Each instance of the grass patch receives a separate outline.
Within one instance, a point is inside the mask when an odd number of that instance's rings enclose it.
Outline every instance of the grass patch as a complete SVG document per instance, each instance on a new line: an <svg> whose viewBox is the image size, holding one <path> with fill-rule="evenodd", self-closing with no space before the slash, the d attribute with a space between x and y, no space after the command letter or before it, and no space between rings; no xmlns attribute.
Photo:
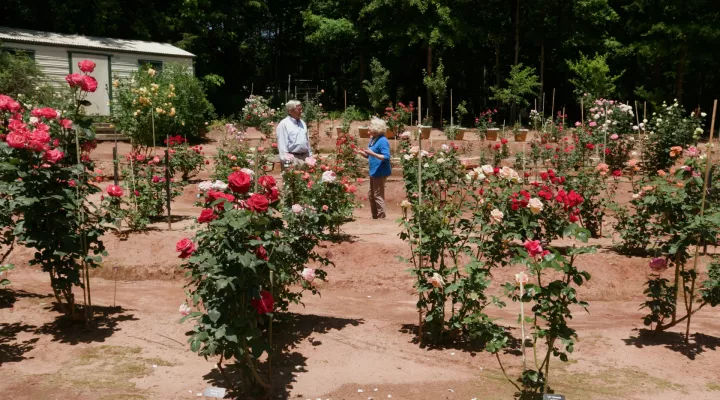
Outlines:
<svg viewBox="0 0 720 400"><path fill-rule="evenodd" d="M720 391L720 383L719 383L712 382L707 384L707 387L709 391Z"/></svg>
<svg viewBox="0 0 720 400"><path fill-rule="evenodd" d="M148 398L139 390L131 380L149 375L153 370L152 365L163 366L174 366L175 364L159 358L145 358L141 357L142 348L138 347L112 346L104 345L82 349L73 360L56 373L43 376L42 385L50 387L63 387L68 389L85 391L92 390L99 399L143 400Z"/></svg>

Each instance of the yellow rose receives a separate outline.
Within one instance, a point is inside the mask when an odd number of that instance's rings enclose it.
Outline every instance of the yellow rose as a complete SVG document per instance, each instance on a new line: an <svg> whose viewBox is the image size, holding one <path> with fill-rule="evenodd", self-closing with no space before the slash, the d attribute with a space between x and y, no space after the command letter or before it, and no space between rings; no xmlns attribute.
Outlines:
<svg viewBox="0 0 720 400"><path fill-rule="evenodd" d="M114 88L118 88L120 84L118 80L114 80L113 82L113 86Z"/></svg>
<svg viewBox="0 0 720 400"><path fill-rule="evenodd" d="M147 72L149 75L154 77L156 73L156 71L154 69L150 68Z"/></svg>
<svg viewBox="0 0 720 400"><path fill-rule="evenodd" d="M170 109L170 113L168 114L172 117L175 116L176 112L175 108L174 107Z"/></svg>
<svg viewBox="0 0 720 400"><path fill-rule="evenodd" d="M157 106L156 111L158 114L162 114L164 110L162 108L158 107Z"/></svg>

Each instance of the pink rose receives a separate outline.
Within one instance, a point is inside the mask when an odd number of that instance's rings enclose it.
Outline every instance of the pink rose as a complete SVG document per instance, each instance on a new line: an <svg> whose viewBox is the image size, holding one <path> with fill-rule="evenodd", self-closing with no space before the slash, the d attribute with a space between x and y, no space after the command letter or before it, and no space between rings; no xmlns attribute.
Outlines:
<svg viewBox="0 0 720 400"><path fill-rule="evenodd" d="M595 121L591 121L589 124L590 127L594 127L598 125L597 124Z"/></svg>
<svg viewBox="0 0 720 400"><path fill-rule="evenodd" d="M328 211L329 207L327 205L323 205L322 207L322 211L326 211L324 212Z"/></svg>
<svg viewBox="0 0 720 400"><path fill-rule="evenodd" d="M107 187L107 194L113 197L120 197L123 195L123 191L121 187L117 185L111 185Z"/></svg>
<svg viewBox="0 0 720 400"><path fill-rule="evenodd" d="M76 73L71 74L67 75L65 79L71 88L74 88L79 86L84 83L85 80L83 75Z"/></svg>
<svg viewBox="0 0 720 400"><path fill-rule="evenodd" d="M67 119L61 119L60 122L61 126L65 129L71 129L72 127L72 121Z"/></svg>
<svg viewBox="0 0 720 400"><path fill-rule="evenodd" d="M312 283L316 276L315 274L315 270L311 268L304 268L301 274L301 276L306 282L311 283Z"/></svg>
<svg viewBox="0 0 720 400"><path fill-rule="evenodd" d="M305 160L305 162L308 166L313 167L315 167L317 162L317 161L315 158L311 157L307 157Z"/></svg>
<svg viewBox="0 0 720 400"><path fill-rule="evenodd" d="M660 272L666 269L667 267L667 263L666 259L659 257L657 257L652 259L649 263L649 267L654 271Z"/></svg>
<svg viewBox="0 0 720 400"><path fill-rule="evenodd" d="M58 114L56 110L51 108L36 108L31 111L32 115L38 118L43 117L47 119L54 119L58 117Z"/></svg>
<svg viewBox="0 0 720 400"><path fill-rule="evenodd" d="M185 238L176 243L176 251L180 253L179 258L189 258L196 249L195 244L189 239Z"/></svg>
<svg viewBox="0 0 720 400"><path fill-rule="evenodd" d="M541 242L538 240L529 240L524 243L524 246L528 253L531 257L535 257L542 254L543 250L541 246Z"/></svg>
<svg viewBox="0 0 720 400"><path fill-rule="evenodd" d="M185 303L184 303L180 305L179 309L179 313L184 316L186 316L190 314L191 312L191 308Z"/></svg>
<svg viewBox="0 0 720 400"><path fill-rule="evenodd" d="M79 61L78 66L82 72L88 73L92 73L97 65L93 62L88 60L84 60L80 62Z"/></svg>
<svg viewBox="0 0 720 400"><path fill-rule="evenodd" d="M80 88L84 91L90 93L95 92L98 86L98 83L96 79L91 76L83 76L83 80L79 84Z"/></svg>
<svg viewBox="0 0 720 400"><path fill-rule="evenodd" d="M271 188L276 186L276 182L274 178L271 176L263 176L258 179L258 184L262 187L269 190Z"/></svg>
<svg viewBox="0 0 720 400"><path fill-rule="evenodd" d="M612 134L610 137L611 140L616 140L620 137L616 134Z"/></svg>
<svg viewBox="0 0 720 400"><path fill-rule="evenodd" d="M48 163L54 164L61 160L64 156L63 152L56 149L45 151L44 158Z"/></svg>
<svg viewBox="0 0 720 400"><path fill-rule="evenodd" d="M9 146L13 148L24 148L26 145L27 138L23 135L18 133L13 132L9 134L8 134L6 138L6 141Z"/></svg>

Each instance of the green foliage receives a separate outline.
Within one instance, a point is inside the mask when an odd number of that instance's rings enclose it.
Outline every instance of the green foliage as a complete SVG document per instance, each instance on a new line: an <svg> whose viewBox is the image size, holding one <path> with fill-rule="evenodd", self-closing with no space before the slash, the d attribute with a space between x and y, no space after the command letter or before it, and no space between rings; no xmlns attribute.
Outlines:
<svg viewBox="0 0 720 400"><path fill-rule="evenodd" d="M570 71L576 76L569 81L575 86L575 94L579 97L589 94L591 100L599 98L608 98L615 94L615 83L624 73L612 76L607 62L608 54L602 55L596 54L594 58L589 58L584 54L580 52L580 57L577 61L567 60L567 65ZM586 97L586 104L591 104Z"/></svg>
<svg viewBox="0 0 720 400"><path fill-rule="evenodd" d="M362 121L366 119L364 113L354 106L349 106L342 114L342 132L349 133L352 122L357 121Z"/></svg>
<svg viewBox="0 0 720 400"><path fill-rule="evenodd" d="M285 113L278 109L276 110L269 105L269 100L261 96L250 95L245 101L245 105L242 110L240 124L245 127L255 127L267 136L273 132L274 124L285 117ZM311 106L304 103L304 112L307 113L305 108ZM311 120L305 117L306 122Z"/></svg>
<svg viewBox="0 0 720 400"><path fill-rule="evenodd" d="M447 82L450 76L445 76L445 67L442 60L440 58L434 72L430 74L425 70L423 70L423 82L425 86L432 94L435 100L441 108L447 95Z"/></svg>
<svg viewBox="0 0 720 400"><path fill-rule="evenodd" d="M309 43L319 47L342 46L344 43L351 42L357 34L352 22L345 18L333 19L313 14L311 11L302 11L303 23L303 27L310 33L305 37Z"/></svg>
<svg viewBox="0 0 720 400"><path fill-rule="evenodd" d="M33 60L26 53L20 52L13 54L9 52L3 51L2 43L0 43L0 94L4 94L16 98L20 101L29 105L29 107L44 106L59 108L62 101L68 99L68 94L46 83L46 76ZM62 100L58 96L62 96Z"/></svg>
<svg viewBox="0 0 720 400"><path fill-rule="evenodd" d="M537 95L537 91L540 86L539 79L535 72L535 68L531 67L526 67L521 63L512 67L509 76L506 80L506 87L502 88L495 86L490 87L492 94L491 99L496 100L508 105L517 105L524 107L530 104L528 98L531 96Z"/></svg>
<svg viewBox="0 0 720 400"><path fill-rule="evenodd" d="M149 147L160 144L165 137L180 134L189 139L198 138L203 132L207 118L214 118L213 107L206 98L204 85L189 72L187 65L168 63L161 73L142 67L128 79L114 78L113 104L112 111L118 129L133 140L134 147Z"/></svg>
<svg viewBox="0 0 720 400"><path fill-rule="evenodd" d="M383 109L389 100L388 90L387 86L389 78L390 72L382 66L379 60L373 58L370 65L372 79L363 81L363 87L367 94L371 105L375 111L379 111Z"/></svg>
<svg viewBox="0 0 720 400"><path fill-rule="evenodd" d="M703 130L702 116L693 114L688 117L685 111L677 102L669 106L663 102L662 106L652 117L645 128L649 133L643 146L644 155L647 166L647 170L651 173L669 168L678 155L674 155L672 148L678 146L683 149L692 144L696 143Z"/></svg>

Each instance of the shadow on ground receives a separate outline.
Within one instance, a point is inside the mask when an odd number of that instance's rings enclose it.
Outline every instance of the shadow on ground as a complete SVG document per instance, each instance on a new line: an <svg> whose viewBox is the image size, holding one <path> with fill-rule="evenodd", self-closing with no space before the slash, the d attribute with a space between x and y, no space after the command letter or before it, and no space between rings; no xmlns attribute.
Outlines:
<svg viewBox="0 0 720 400"><path fill-rule="evenodd" d="M28 333L34 332L35 326L26 324L19 322L14 323L0 323L0 366L9 362L18 362L27 359L24 354L34 348L39 338L32 338L22 341L17 340L18 334L23 332Z"/></svg>
<svg viewBox="0 0 720 400"><path fill-rule="evenodd" d="M720 338L700 333L690 334L689 343L685 343L685 335L678 332L657 332L645 329L636 330L637 335L623 340L626 345L633 345L638 348L653 346L663 346L675 352L682 354L692 360L698 355L707 351L716 351L720 345Z"/></svg>
<svg viewBox="0 0 720 400"><path fill-rule="evenodd" d="M242 375L240 369L235 365L225 366L225 375L233 381L236 390L229 389L226 398L240 399L289 398L296 376L305 371L307 358L296 349L300 343L306 340L313 346L322 346L322 335L334 330L341 330L348 326L357 326L363 323L363 319L352 319L300 314L287 314L283 321L274 324L273 346L275 355L272 359L272 388L270 392L253 395L242 393ZM217 368L216 368L204 377L210 385L225 388L231 387ZM268 381L269 366L266 358L258 367L259 375L263 380Z"/></svg>
<svg viewBox="0 0 720 400"><path fill-rule="evenodd" d="M138 319L132 314L128 314L129 310L119 307L93 306L94 315L91 321L87 322L83 320L79 321L70 319L63 314L56 317L54 321L45 324L34 331L34 333L52 336L52 341L74 345L81 343L103 342L119 330L118 323L126 321L134 321ZM83 310L81 305L78 309L78 314L82 316ZM58 312L57 304L49 308Z"/></svg>
<svg viewBox="0 0 720 400"><path fill-rule="evenodd" d="M456 350L468 353L473 357L479 352L485 351L486 342L480 339L471 339L465 335L458 334L453 332L447 332L441 341L432 341L424 332L423 347L429 350ZM503 354L506 354L518 356L522 355L520 339L513 336L513 332L517 328L505 327L504 329L508 339L506 346L503 350ZM415 344L419 344L418 335L418 324L403 324L399 330L400 333L407 335L411 337L410 341ZM525 343L526 347L532 348L532 342L528 339Z"/></svg>

